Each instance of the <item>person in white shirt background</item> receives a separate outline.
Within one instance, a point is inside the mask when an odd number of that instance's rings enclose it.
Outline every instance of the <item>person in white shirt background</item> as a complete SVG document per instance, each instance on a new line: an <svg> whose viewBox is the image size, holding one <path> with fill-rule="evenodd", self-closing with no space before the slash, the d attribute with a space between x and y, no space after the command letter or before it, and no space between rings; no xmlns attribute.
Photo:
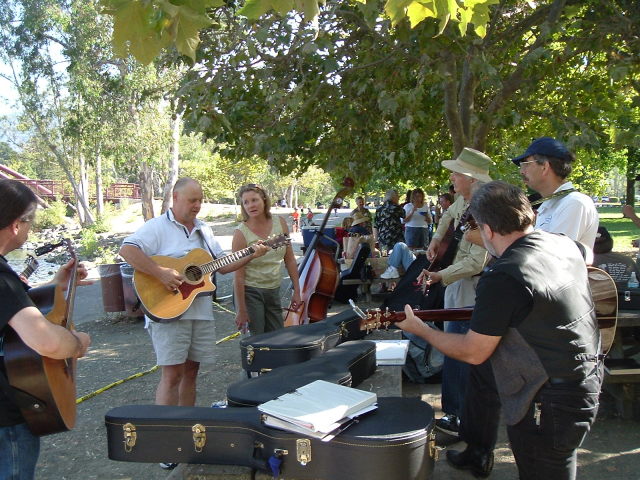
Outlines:
<svg viewBox="0 0 640 480"><path fill-rule="evenodd" d="M566 181L570 174L575 157L562 142L550 137L542 137L533 141L524 153L511 161L520 168L520 173L526 185L542 195L542 202L537 210L535 229L556 233L563 233L572 239L581 243L587 250L587 263L591 264L593 257L593 248L599 223L598 214L592 199L588 196L577 191L571 182Z"/></svg>

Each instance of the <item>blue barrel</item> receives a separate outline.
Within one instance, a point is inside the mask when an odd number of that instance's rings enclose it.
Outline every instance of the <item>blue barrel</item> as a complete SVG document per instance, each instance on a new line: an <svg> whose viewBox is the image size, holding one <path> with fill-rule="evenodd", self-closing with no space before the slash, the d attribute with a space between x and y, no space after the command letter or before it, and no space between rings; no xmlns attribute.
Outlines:
<svg viewBox="0 0 640 480"><path fill-rule="evenodd" d="M320 227L302 227L302 231L303 243L306 249L310 244L312 239ZM336 241L335 227L326 227L324 230L324 236L329 237ZM332 248L336 248L336 244L330 240L323 237L319 240L321 244L328 246Z"/></svg>

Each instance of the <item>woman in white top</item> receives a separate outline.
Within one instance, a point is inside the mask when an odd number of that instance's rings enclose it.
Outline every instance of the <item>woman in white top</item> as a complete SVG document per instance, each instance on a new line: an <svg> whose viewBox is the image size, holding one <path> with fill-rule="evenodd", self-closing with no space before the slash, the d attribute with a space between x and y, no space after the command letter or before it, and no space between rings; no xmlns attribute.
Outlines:
<svg viewBox="0 0 640 480"><path fill-rule="evenodd" d="M294 287L294 291L290 308L296 309L301 301L298 272L295 258L291 244L271 251L236 271L234 278L234 300L236 311L236 325L241 332L249 329L252 335L275 330L283 327L283 313L280 294L280 289L282 278L281 267L283 260ZM279 217L272 216L270 209L270 202L266 191L256 184L249 184L240 188L239 195L243 221L235 231L232 242L232 248L234 252L258 242L264 241L273 236L288 232L286 221Z"/></svg>
<svg viewBox="0 0 640 480"><path fill-rule="evenodd" d="M404 221L405 227L405 240L407 245L412 249L423 249L427 248L429 241L429 227L432 223L432 218L428 204L425 201L424 193L422 189L418 188L413 190L410 203L405 204L404 209L406 213Z"/></svg>

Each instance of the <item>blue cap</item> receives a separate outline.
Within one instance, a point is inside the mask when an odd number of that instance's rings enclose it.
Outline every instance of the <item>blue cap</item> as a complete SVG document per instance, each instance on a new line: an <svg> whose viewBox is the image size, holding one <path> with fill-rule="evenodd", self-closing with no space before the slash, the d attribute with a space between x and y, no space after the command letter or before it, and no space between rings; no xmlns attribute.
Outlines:
<svg viewBox="0 0 640 480"><path fill-rule="evenodd" d="M574 157L562 142L550 137L540 137L532 142L527 149L524 154L512 159L513 163L519 166L521 161L530 156L537 154L557 158L566 161L573 161Z"/></svg>

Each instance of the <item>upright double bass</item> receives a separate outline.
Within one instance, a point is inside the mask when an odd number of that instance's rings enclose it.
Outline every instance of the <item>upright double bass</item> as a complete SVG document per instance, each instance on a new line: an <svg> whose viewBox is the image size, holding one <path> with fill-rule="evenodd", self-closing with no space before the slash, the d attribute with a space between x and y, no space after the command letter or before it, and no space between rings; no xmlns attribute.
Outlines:
<svg viewBox="0 0 640 480"><path fill-rule="evenodd" d="M345 197L350 194L355 184L351 178L345 178L343 182L343 188L336 194L331 203L320 226L313 237L298 268L301 294L301 304L294 307L289 308L284 321L285 326L294 326L319 321L325 318L329 304L333 298L339 281L339 271L335 254L332 250L319 242L324 235L324 231L332 210L341 207Z"/></svg>

